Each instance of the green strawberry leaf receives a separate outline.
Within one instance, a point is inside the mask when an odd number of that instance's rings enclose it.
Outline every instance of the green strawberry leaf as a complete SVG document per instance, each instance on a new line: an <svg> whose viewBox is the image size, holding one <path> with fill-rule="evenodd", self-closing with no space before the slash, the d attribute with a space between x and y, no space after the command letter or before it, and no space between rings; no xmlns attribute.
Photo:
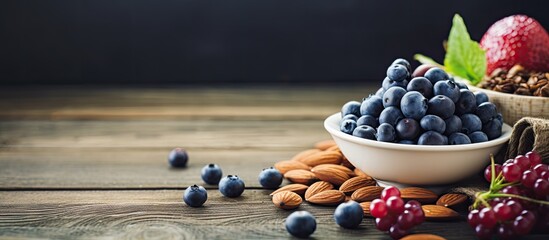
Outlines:
<svg viewBox="0 0 549 240"><path fill-rule="evenodd" d="M431 64L439 66L443 66L442 65L438 63L434 60L431 58L421 54L415 54L413 58L423 64Z"/></svg>

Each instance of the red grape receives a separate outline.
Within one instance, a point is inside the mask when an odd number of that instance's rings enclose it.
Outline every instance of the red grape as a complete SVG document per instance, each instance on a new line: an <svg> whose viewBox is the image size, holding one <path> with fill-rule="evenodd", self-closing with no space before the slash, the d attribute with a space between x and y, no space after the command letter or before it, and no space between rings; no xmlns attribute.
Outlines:
<svg viewBox="0 0 549 240"><path fill-rule="evenodd" d="M384 201L380 199L376 199L372 201L370 205L370 213L373 217L380 218L384 217L387 213L387 209L386 205Z"/></svg>
<svg viewBox="0 0 549 240"><path fill-rule="evenodd" d="M530 162L529 158L526 157L522 155L517 155L519 156L516 156L513 162L520 167L521 171L524 171L530 169Z"/></svg>
<svg viewBox="0 0 549 240"><path fill-rule="evenodd" d="M407 230L411 228L415 225L413 213L408 210L406 210L401 214L399 216L397 222L401 229Z"/></svg>
<svg viewBox="0 0 549 240"><path fill-rule="evenodd" d="M399 239L407 235L408 233L408 231L402 228L397 224L390 227L389 234L393 239Z"/></svg>
<svg viewBox="0 0 549 240"><path fill-rule="evenodd" d="M528 158L529 158L531 166L532 167L536 165L541 163L542 161L541 157L538 152L533 151L531 151L527 153L524 155Z"/></svg>
<svg viewBox="0 0 549 240"><path fill-rule="evenodd" d="M537 179L534 185L534 191L537 195L541 196L545 196L549 195L549 181L548 181L544 179Z"/></svg>
<svg viewBox="0 0 549 240"><path fill-rule="evenodd" d="M495 214L493 210L489 208L485 208L481 210L479 215L480 219L480 224L487 228L492 228L496 225L497 221Z"/></svg>
<svg viewBox="0 0 549 240"><path fill-rule="evenodd" d="M470 226L474 228L475 227L480 224L479 210L475 209L471 211L470 211L467 218L468 218L468 222Z"/></svg>
<svg viewBox="0 0 549 240"><path fill-rule="evenodd" d="M414 225L418 225L424 222L425 218L425 215L422 208L420 206L419 208L415 208L411 210L411 211L414 216Z"/></svg>
<svg viewBox="0 0 549 240"><path fill-rule="evenodd" d="M514 232L512 223L503 223L501 224L500 224L497 230L498 234L498 236L502 239L514 239L516 236L515 232Z"/></svg>
<svg viewBox="0 0 549 240"><path fill-rule="evenodd" d="M491 182L491 176L492 178L491 171L491 165L488 165L485 170L484 173L484 175L485 179L489 182ZM498 164L494 164L495 174L496 172L495 177L497 177L499 175L502 170L502 165Z"/></svg>
<svg viewBox="0 0 549 240"><path fill-rule="evenodd" d="M537 180L539 176L538 175L537 173L531 170L527 170L523 172L521 181L522 185L528 188L532 189L534 186L535 181Z"/></svg>
<svg viewBox="0 0 549 240"><path fill-rule="evenodd" d="M523 216L519 216L514 220L513 225L513 229L517 234L521 235L525 235L529 233L533 227L534 226L534 222L531 220Z"/></svg>
<svg viewBox="0 0 549 240"><path fill-rule="evenodd" d="M512 163L503 167L503 171L502 169L503 175L504 177L507 182L515 182L520 180L522 173L522 172L521 168L517 165L513 163Z"/></svg>
<svg viewBox="0 0 549 240"><path fill-rule="evenodd" d="M544 179L549 181L549 171L543 171L540 176L540 178Z"/></svg>
<svg viewBox="0 0 549 240"><path fill-rule="evenodd" d="M386 202L387 210L391 213L397 215L403 212L404 210L404 202L400 197L394 196L392 196L388 198Z"/></svg>
<svg viewBox="0 0 549 240"><path fill-rule="evenodd" d="M508 194L519 195L520 192L519 191L517 187L515 186L508 186L504 188L500 191L503 193Z"/></svg>
<svg viewBox="0 0 549 240"><path fill-rule="evenodd" d="M510 200L505 204L510 207L511 211L511 215L513 219L515 217L517 216L521 213L523 209L521 204L518 202L514 200Z"/></svg>
<svg viewBox="0 0 549 240"><path fill-rule="evenodd" d="M375 225L378 230L383 231L388 231L393 224L394 222L394 217L390 215L386 215L385 217L375 219Z"/></svg>
<svg viewBox="0 0 549 240"><path fill-rule="evenodd" d="M400 193L399 189L393 186L389 186L389 187L384 188L381 194L381 199L385 201L387 201L389 197L396 196L396 197L400 197Z"/></svg>
<svg viewBox="0 0 549 240"><path fill-rule="evenodd" d="M549 170L547 165L543 164L538 164L536 165L532 168L534 171L535 172L539 175L541 175L544 171L548 171Z"/></svg>
<svg viewBox="0 0 549 240"><path fill-rule="evenodd" d="M476 226L475 229L476 236L480 239L490 239L492 236L492 228L485 227L484 225L480 224Z"/></svg>
<svg viewBox="0 0 549 240"><path fill-rule="evenodd" d="M512 210L509 206L502 202L496 205L493 210L496 216L496 218L502 221L506 221L511 219L513 218L512 214Z"/></svg>

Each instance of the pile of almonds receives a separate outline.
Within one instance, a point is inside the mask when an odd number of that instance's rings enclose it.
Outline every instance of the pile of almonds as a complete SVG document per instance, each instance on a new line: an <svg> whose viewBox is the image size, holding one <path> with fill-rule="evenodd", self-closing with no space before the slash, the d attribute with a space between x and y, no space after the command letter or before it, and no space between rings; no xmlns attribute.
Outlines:
<svg viewBox="0 0 549 240"><path fill-rule="evenodd" d="M352 164L347 160L333 140L325 140L315 144L315 148L302 151L289 160L279 161L273 166L284 175L284 177L293 183L281 187L270 194L274 205L282 209L290 210L299 207L304 200L315 205L336 206L343 202L351 200L359 202L363 209L365 216L370 216L369 211L370 202L376 198L380 198L383 187L379 187L374 179L358 169L354 168ZM465 205L469 199L466 195L455 193L450 193L440 196L427 189L416 187L400 188L401 196L404 200L416 200L423 204L426 220L450 220L459 218L459 214L454 209Z"/></svg>
<svg viewBox="0 0 549 240"><path fill-rule="evenodd" d="M549 97L549 73L527 71L521 65L514 65L509 71L499 68L494 70L490 75L485 77L479 85L479 87L505 93L510 93L519 95L523 95L545 97Z"/></svg>

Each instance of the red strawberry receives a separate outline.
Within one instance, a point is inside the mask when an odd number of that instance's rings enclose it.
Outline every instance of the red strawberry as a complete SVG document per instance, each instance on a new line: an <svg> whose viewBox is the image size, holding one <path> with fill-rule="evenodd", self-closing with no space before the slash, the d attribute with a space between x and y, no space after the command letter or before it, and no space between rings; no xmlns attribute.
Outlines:
<svg viewBox="0 0 549 240"><path fill-rule="evenodd" d="M486 50L487 68L487 75L497 68L502 68L509 69L514 65L518 64L529 70L549 72L549 35L540 23L534 19L524 15L514 15L502 19L493 24L484 35L480 42L481 47Z"/></svg>

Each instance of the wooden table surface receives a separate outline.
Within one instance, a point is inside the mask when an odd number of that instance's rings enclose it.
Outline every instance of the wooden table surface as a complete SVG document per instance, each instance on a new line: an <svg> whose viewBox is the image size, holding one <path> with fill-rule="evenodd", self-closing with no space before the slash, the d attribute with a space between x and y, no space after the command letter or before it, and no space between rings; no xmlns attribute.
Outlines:
<svg viewBox="0 0 549 240"><path fill-rule="evenodd" d="M227 239L290 238L284 227L284 220L291 212L274 207L269 196L270 191L261 189L257 179L259 172L278 161L288 159L299 151L312 147L315 142L330 138L323 128L323 119L332 113L339 111L342 104L349 100L358 100L376 90L371 86L323 87L239 87L97 87L84 86L80 87L3 87L0 91L0 238L109 239L132 238ZM357 230L348 230L338 227L332 218L334 207L323 207L304 203L298 209L309 211L316 216L318 224L313 237L317 239L347 238L390 239L387 235L375 229L372 218L366 218ZM246 188L242 196L234 199L223 197L215 186L205 185L200 178L200 168L209 163L218 163L226 174L236 174L245 180ZM473 239L473 231L463 219L455 222L425 222L415 232L435 233L450 239ZM203 208L190 208L183 203L182 194L185 188L193 184L204 185L208 190L208 199ZM168 152L175 147L187 148L190 156L189 166L184 169L171 169L167 162Z"/></svg>

